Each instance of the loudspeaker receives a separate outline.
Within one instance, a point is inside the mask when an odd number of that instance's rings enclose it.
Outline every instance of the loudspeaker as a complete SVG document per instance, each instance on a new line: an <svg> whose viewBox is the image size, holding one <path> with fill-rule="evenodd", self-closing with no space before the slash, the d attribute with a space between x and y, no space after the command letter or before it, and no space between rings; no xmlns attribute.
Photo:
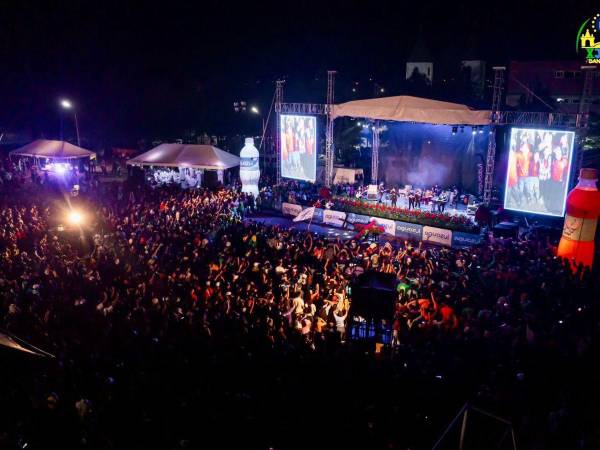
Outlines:
<svg viewBox="0 0 600 450"><path fill-rule="evenodd" d="M395 274L389 274L372 271L367 271L359 276L356 281L352 286L352 294L351 315L354 316L358 315L366 319L386 319L392 321L394 314L394 308L397 296L396 285L396 278Z"/></svg>

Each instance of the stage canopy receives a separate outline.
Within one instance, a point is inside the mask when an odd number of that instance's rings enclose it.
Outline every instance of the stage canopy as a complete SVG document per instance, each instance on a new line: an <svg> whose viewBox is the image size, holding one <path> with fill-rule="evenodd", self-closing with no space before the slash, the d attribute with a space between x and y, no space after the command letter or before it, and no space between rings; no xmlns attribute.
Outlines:
<svg viewBox="0 0 600 450"><path fill-rule="evenodd" d="M20 148L14 150L10 152L9 156L21 156L45 158L68 159L95 158L96 154L93 152L79 147L63 141L53 140L38 139Z"/></svg>
<svg viewBox="0 0 600 450"><path fill-rule="evenodd" d="M465 105L409 96L395 96L353 101L333 106L332 118L343 117L349 117L406 122L413 122L442 125L488 125L491 121L491 111L485 110L474 110Z"/></svg>
<svg viewBox="0 0 600 450"><path fill-rule="evenodd" d="M138 156L127 161L128 165L142 166L185 167L209 170L219 170L228 169L239 165L241 161L239 157L212 146L208 145L198 145L174 144L164 143Z"/></svg>

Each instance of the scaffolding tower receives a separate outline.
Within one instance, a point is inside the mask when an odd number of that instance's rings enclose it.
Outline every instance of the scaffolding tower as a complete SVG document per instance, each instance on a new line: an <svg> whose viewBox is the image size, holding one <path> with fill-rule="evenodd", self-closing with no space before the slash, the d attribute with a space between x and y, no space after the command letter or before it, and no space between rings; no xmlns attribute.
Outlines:
<svg viewBox="0 0 600 450"><path fill-rule="evenodd" d="M329 70L327 73L327 119L326 138L325 161L325 186L330 187L332 183L333 177L334 153L333 132L334 120L332 116L333 114L333 107L335 99L335 75L337 72L333 70Z"/></svg>
<svg viewBox="0 0 600 450"><path fill-rule="evenodd" d="M494 73L494 78L492 104L491 121L488 145L485 172L483 198L483 202L487 207L490 203L493 185L493 180L496 149L496 126L500 120L500 108L502 101L502 96L504 88L504 74L507 67L500 66L493 67Z"/></svg>

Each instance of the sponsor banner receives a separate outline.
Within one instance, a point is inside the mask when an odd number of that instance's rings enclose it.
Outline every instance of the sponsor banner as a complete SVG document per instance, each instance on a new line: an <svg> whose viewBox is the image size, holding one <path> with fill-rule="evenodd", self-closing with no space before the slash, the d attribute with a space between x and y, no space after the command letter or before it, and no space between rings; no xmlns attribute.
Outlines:
<svg viewBox="0 0 600 450"><path fill-rule="evenodd" d="M339 227L343 226L346 217L346 213L338 211L330 210L324 210L323 217L323 222L327 224Z"/></svg>
<svg viewBox="0 0 600 450"><path fill-rule="evenodd" d="M452 246L457 247L463 247L476 245L481 242L481 236L478 234L473 234L455 231L452 234Z"/></svg>
<svg viewBox="0 0 600 450"><path fill-rule="evenodd" d="M313 217L313 223L322 223L323 221L323 212L324 210L319 208L315 208L314 214Z"/></svg>
<svg viewBox="0 0 600 450"><path fill-rule="evenodd" d="M284 215L297 216L302 210L302 206L297 204L293 204L284 202L283 204L282 202L282 212Z"/></svg>
<svg viewBox="0 0 600 450"><path fill-rule="evenodd" d="M395 227L396 229L395 223L393 220L376 217L370 217L370 221L375 221L378 225L383 227L384 229L385 234L392 235L390 236L395 236Z"/></svg>
<svg viewBox="0 0 600 450"><path fill-rule="evenodd" d="M363 224L367 224L370 222L370 218L368 216L352 213L348 213L347 217L347 221L352 224L356 223Z"/></svg>
<svg viewBox="0 0 600 450"><path fill-rule="evenodd" d="M423 226L423 233L422 240L425 242L435 243L447 246L451 246L452 242L452 231L435 227Z"/></svg>
<svg viewBox="0 0 600 450"><path fill-rule="evenodd" d="M402 239L406 239L421 240L423 233L423 226L418 224L411 223L399 221L395 221L395 236Z"/></svg>

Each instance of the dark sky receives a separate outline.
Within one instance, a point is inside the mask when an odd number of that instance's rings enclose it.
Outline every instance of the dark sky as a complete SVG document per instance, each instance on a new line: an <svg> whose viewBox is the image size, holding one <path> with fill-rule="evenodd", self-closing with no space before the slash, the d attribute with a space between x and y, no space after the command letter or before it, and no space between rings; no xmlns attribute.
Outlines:
<svg viewBox="0 0 600 450"><path fill-rule="evenodd" d="M65 6L65 2L18 2L3 4L0 13L0 131L28 130L36 136L58 137L59 121L57 99L65 95L76 103L84 138L110 145L134 145L139 138L175 138L191 128L222 133L254 125L251 121L259 119L233 114L232 101L247 100L267 110L273 94L275 78L287 76L286 101L325 101L325 71L330 68L338 69L339 99L344 99L344 87L360 79L363 98L372 94L369 77L384 86L389 94L400 94L405 64L419 38L437 63L434 70L455 67L463 58L486 59L490 64L505 63L511 59L573 59L576 30L584 19L600 11L600 4L593 1L482 1L474 3L415 1L307 1L249 2L244 7L225 0L218 2L161 2L159 7L147 2L79 2Z"/></svg>

